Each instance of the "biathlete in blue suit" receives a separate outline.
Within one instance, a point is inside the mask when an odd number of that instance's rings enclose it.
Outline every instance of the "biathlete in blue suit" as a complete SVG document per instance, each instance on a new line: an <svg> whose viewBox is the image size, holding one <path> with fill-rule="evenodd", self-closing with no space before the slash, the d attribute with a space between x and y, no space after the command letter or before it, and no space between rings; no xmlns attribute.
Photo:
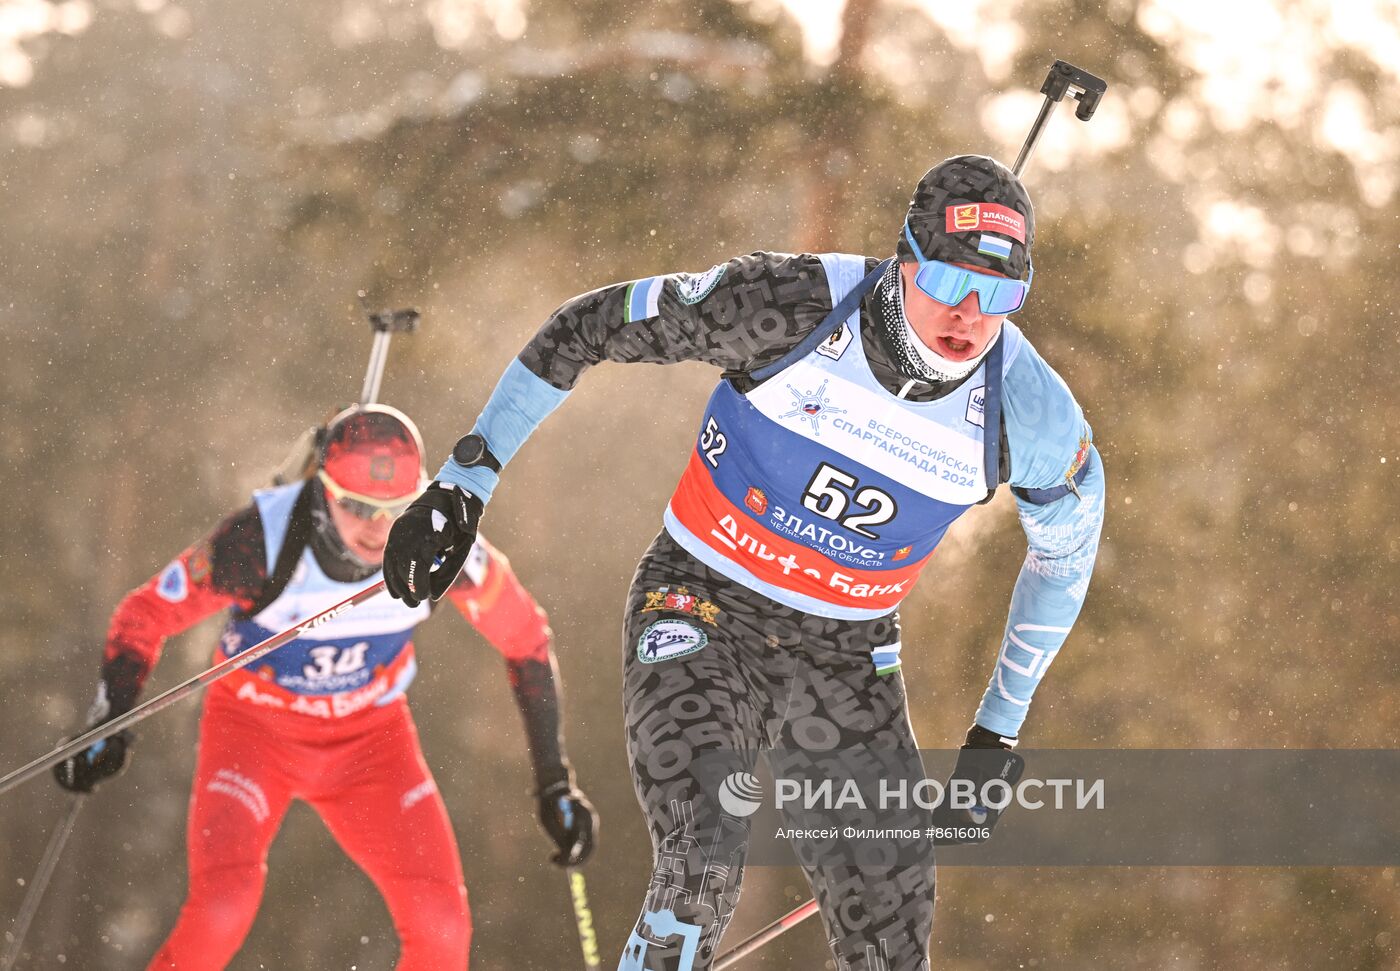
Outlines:
<svg viewBox="0 0 1400 971"><path fill-rule="evenodd" d="M725 372L702 417L690 461L665 512L664 527L639 564L624 619L624 703L634 784L652 835L656 863L645 906L622 955L621 971L709 969L738 896L747 843L747 819L727 812L698 765L702 756L721 752L751 770L761 750L827 752L859 747L917 755L900 670L899 606L953 520L1008 483L1029 544L989 683L954 774L976 779L1018 777L1020 758L1012 752L1035 690L1070 631L1085 598L1104 514L1104 474L1089 426L1069 389L1007 316L1021 309L1031 288L1034 217L1028 194L1012 172L988 157L945 159L920 180L890 261L838 254L751 253L697 274L656 276L594 290L564 303L507 369L471 433L460 441L435 482L393 526L383 563L389 591L410 605L435 597L468 549L503 466L594 363L707 361ZM802 861L821 908L838 969L926 969L934 902L932 853L925 851L875 868L827 858Z"/></svg>

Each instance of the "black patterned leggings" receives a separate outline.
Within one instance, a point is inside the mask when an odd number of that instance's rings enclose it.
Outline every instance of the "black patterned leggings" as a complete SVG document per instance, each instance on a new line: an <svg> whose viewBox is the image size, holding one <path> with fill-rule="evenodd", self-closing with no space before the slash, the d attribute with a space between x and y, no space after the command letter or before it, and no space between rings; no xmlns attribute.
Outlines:
<svg viewBox="0 0 1400 971"><path fill-rule="evenodd" d="M624 624L624 705L634 786L648 822L654 850L654 868L644 909L626 946L618 971L704 971L710 969L739 895L749 835L748 817L727 812L708 763L716 753L743 771L752 771L761 750L890 749L919 764L900 673L877 676L871 651L899 642L898 614L861 622L834 621L782 606L706 568L662 532L642 559L629 594ZM934 870L931 851L912 862L873 866L819 860L802 864L820 906L833 956L840 971L927 971L934 902Z"/></svg>

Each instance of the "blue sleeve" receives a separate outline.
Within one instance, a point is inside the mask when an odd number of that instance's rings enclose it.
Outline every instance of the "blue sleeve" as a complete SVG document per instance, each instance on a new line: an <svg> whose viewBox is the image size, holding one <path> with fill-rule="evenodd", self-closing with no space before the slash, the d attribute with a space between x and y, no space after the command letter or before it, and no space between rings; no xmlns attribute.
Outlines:
<svg viewBox="0 0 1400 971"><path fill-rule="evenodd" d="M1104 516L1105 480L1102 462L1092 443L1092 432L1068 388L1026 341L1006 371L1003 403L1012 463L1011 484L1027 488L1046 488L1062 483L1085 465L1089 467L1077 492L1040 506L1017 497L1019 517L1029 546L1014 590L996 666L976 717L978 725L1011 738L1018 735L1036 688L1065 641L1083 605L1095 561Z"/></svg>
<svg viewBox="0 0 1400 971"><path fill-rule="evenodd" d="M472 430L484 439L503 467L507 464L538 425L568 397L569 392L554 387L533 373L517 359L504 372ZM458 485L487 504L500 477L496 472L481 466L466 468L449 457L438 473L437 480Z"/></svg>

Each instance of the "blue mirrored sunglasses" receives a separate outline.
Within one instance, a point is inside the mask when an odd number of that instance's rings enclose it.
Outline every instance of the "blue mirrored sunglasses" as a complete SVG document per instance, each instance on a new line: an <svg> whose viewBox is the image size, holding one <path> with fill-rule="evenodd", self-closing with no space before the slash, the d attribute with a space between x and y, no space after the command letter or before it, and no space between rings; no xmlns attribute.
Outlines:
<svg viewBox="0 0 1400 971"><path fill-rule="evenodd" d="M1030 289L1030 279L1023 281L977 272L940 261L926 259L914 238L907 219L903 230L907 241L920 265L914 280L919 289L934 300L949 306L955 306L962 302L970 292L976 291L981 312L990 315L1004 315L1016 312L1023 306ZM1033 267L1028 275L1033 279Z"/></svg>

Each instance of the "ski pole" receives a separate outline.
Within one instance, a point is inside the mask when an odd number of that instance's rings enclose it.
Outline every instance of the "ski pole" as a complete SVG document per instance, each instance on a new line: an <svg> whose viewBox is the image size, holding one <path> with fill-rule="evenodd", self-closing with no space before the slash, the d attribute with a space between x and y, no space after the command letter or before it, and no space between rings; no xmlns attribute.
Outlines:
<svg viewBox="0 0 1400 971"><path fill-rule="evenodd" d="M584 877L579 867L566 867L566 873L586 971L596 971L602 967L592 915L587 896Z"/></svg>
<svg viewBox="0 0 1400 971"><path fill-rule="evenodd" d="M1019 178L1057 105L1068 94L1078 102L1076 117L1086 122L1091 118L1107 88L1104 80L1062 60L1057 59L1052 66L1041 89L1045 99L1012 168L1013 174Z"/></svg>
<svg viewBox="0 0 1400 971"><path fill-rule="evenodd" d="M365 291L361 290L358 295L374 335L366 371L358 404L362 406L377 403L388 354L390 340L394 332L410 333L416 330L421 318L419 312L413 308L379 311L370 311ZM325 425L316 425L306 429L294 442L289 453L273 474L272 481L273 485L284 485L304 479L313 474L321 439L327 430Z"/></svg>
<svg viewBox="0 0 1400 971"><path fill-rule="evenodd" d="M82 734L44 755L0 778L0 794L5 792L43 772L58 763L176 703L229 674L250 664L285 644L376 596L386 588L381 580L337 604L280 633L274 635L246 650L222 661L205 671L137 706L129 711Z"/></svg>
<svg viewBox="0 0 1400 971"><path fill-rule="evenodd" d="M51 878L63 849L74 827L77 818L85 800L85 794L77 794L72 798L68 811L52 833L35 875L27 891L19 913L15 920L4 955L0 959L0 971L11 971L19 957L26 934Z"/></svg>
<svg viewBox="0 0 1400 971"><path fill-rule="evenodd" d="M359 401L360 404L373 404L377 402L387 358L388 348L393 333L400 332L409 333L416 329L421 316L416 309L410 308L373 312L369 308L365 292L359 290L359 296L374 334L370 357Z"/></svg>
<svg viewBox="0 0 1400 971"><path fill-rule="evenodd" d="M774 939L818 912L818 905L816 899L811 899L772 923L719 957L714 964L714 971L730 968Z"/></svg>

